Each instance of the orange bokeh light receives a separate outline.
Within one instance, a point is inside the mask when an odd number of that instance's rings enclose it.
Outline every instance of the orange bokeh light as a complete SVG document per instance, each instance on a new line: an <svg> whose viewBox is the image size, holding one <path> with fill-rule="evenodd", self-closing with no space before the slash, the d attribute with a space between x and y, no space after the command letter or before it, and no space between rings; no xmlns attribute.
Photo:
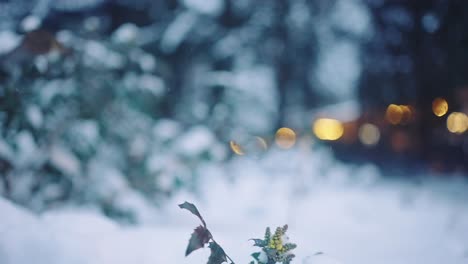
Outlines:
<svg viewBox="0 0 468 264"><path fill-rule="evenodd" d="M296 134L293 130L289 128L284 127L279 129L278 129L275 136L275 141L276 143L280 148L287 149L291 148L295 144L296 140Z"/></svg>
<svg viewBox="0 0 468 264"><path fill-rule="evenodd" d="M413 115L413 111L411 107L407 105L402 105L390 104L387 108L385 116L386 120L391 124L395 125L400 124L405 124L411 121Z"/></svg>
<svg viewBox="0 0 468 264"><path fill-rule="evenodd" d="M432 103L432 110L435 115L439 117L444 116L448 111L448 104L446 100L442 98L436 98Z"/></svg>
<svg viewBox="0 0 468 264"><path fill-rule="evenodd" d="M386 120L390 123L394 125L399 124L401 121L403 117L403 111L400 106L394 104L390 104L387 108L386 113Z"/></svg>

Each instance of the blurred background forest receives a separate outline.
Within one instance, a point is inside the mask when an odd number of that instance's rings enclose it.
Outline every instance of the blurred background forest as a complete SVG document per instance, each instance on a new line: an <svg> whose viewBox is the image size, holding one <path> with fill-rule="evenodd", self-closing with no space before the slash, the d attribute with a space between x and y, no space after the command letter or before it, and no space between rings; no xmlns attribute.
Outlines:
<svg viewBox="0 0 468 264"><path fill-rule="evenodd" d="M295 140L310 143L310 148L321 147L330 148L338 159L351 164L374 163L386 174L413 178L416 173L435 175L466 174L468 151L468 1L423 0L419 1L387 0L305 0L281 1L236 0L0 0L0 195L39 212L64 203L95 204L108 216L135 221L134 209L157 204L181 188L194 189L200 172L207 164L226 161L237 155L259 155L271 148L296 148ZM293 129L277 131L281 126Z"/></svg>

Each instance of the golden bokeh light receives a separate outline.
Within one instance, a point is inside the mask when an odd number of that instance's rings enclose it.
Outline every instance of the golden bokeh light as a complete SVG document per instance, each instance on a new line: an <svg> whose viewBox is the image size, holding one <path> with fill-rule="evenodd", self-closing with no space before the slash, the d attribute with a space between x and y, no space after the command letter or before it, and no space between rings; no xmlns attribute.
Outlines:
<svg viewBox="0 0 468 264"><path fill-rule="evenodd" d="M441 117L445 115L448 111L448 103L445 99L441 98L436 98L432 103L432 110L435 115L439 117Z"/></svg>
<svg viewBox="0 0 468 264"><path fill-rule="evenodd" d="M256 143L259 148L264 151L267 150L268 146L266 140L261 137L257 136L254 138L256 139Z"/></svg>
<svg viewBox="0 0 468 264"><path fill-rule="evenodd" d="M465 132L468 128L468 118L466 114L459 112L453 112L448 116L447 121L447 129L452 133L461 134Z"/></svg>
<svg viewBox="0 0 468 264"><path fill-rule="evenodd" d="M266 140L261 137L257 136L254 137L244 138L240 143L232 140L230 142L229 141L231 150L237 155L241 156L246 155L257 156L267 151L268 147Z"/></svg>
<svg viewBox="0 0 468 264"><path fill-rule="evenodd" d="M296 140L296 134L293 130L289 128L284 127L279 129L278 129L275 136L275 141L276 143L280 148L287 149L291 148L295 144Z"/></svg>
<svg viewBox="0 0 468 264"><path fill-rule="evenodd" d="M412 118L413 112L411 107L407 105L399 105L399 106L402 111L401 123L404 124L406 124L410 122Z"/></svg>
<svg viewBox="0 0 468 264"><path fill-rule="evenodd" d="M411 106L407 105L402 105L390 104L387 108L385 116L386 120L391 124L395 125L400 124L406 124L410 122L412 120L413 116L413 110Z"/></svg>
<svg viewBox="0 0 468 264"><path fill-rule="evenodd" d="M379 128L375 125L373 124L367 123L362 125L359 129L359 138L362 144L366 145L367 146L373 146L377 144L379 142L380 138L380 132Z"/></svg>
<svg viewBox="0 0 468 264"><path fill-rule="evenodd" d="M394 125L399 124L402 120L404 115L404 111L401 106L393 104L391 104L387 107L386 114L386 120L390 123Z"/></svg>
<svg viewBox="0 0 468 264"><path fill-rule="evenodd" d="M234 141L230 141L230 147L233 152L238 155L245 155L245 153L243 149L239 144Z"/></svg>
<svg viewBox="0 0 468 264"><path fill-rule="evenodd" d="M342 137L344 132L344 128L343 124L339 121L334 119L322 118L320 118L315 121L313 125L313 131L314 133L317 137L318 138L322 140L336 140Z"/></svg>

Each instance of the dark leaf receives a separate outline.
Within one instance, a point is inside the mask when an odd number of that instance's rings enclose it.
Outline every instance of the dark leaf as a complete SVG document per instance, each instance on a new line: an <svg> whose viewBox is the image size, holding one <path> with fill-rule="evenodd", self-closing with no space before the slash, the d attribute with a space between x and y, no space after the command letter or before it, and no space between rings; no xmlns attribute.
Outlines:
<svg viewBox="0 0 468 264"><path fill-rule="evenodd" d="M262 247L266 245L266 242L264 240L260 239L249 239L253 241L254 241L254 246Z"/></svg>
<svg viewBox="0 0 468 264"><path fill-rule="evenodd" d="M282 247L284 247L286 251L287 251L297 248L297 245L293 243L287 243Z"/></svg>
<svg viewBox="0 0 468 264"><path fill-rule="evenodd" d="M272 258L272 259L276 257L277 253L278 252L274 249L268 248L264 248L265 253L267 254L268 258Z"/></svg>
<svg viewBox="0 0 468 264"><path fill-rule="evenodd" d="M193 214L197 216L201 221L202 222L204 227L206 227L206 224L203 218L199 212L197 208L194 204L187 202L182 203L184 204L179 204L179 206L181 209L185 209L189 211Z"/></svg>
<svg viewBox="0 0 468 264"><path fill-rule="evenodd" d="M211 253L209 258L207 264L220 264L226 262L227 262L227 257L224 251L218 244L214 242L210 242L209 247L211 249Z"/></svg>
<svg viewBox="0 0 468 264"><path fill-rule="evenodd" d="M191 236L188 246L186 250L185 256L187 256L192 252L198 249L203 248L206 243L208 243L211 238L211 234L210 233L206 228L202 226L198 226L194 231Z"/></svg>
<svg viewBox="0 0 468 264"><path fill-rule="evenodd" d="M269 227L267 227L265 233L264 239L266 242L267 244L268 242L271 238L271 232Z"/></svg>
<svg viewBox="0 0 468 264"><path fill-rule="evenodd" d="M283 261L283 264L290 264L292 260L292 259L296 256L292 254L287 256L286 257Z"/></svg>
<svg viewBox="0 0 468 264"><path fill-rule="evenodd" d="M256 252L250 255L253 257L256 261L259 261L260 252Z"/></svg>

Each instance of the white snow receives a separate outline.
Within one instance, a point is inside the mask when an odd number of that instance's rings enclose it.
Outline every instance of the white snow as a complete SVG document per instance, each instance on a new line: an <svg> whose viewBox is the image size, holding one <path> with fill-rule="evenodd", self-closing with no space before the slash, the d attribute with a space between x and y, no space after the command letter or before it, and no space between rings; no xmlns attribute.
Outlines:
<svg viewBox="0 0 468 264"><path fill-rule="evenodd" d="M89 8L91 8L97 6L103 2L105 1L103 0L82 0L78 1L62 0L55 0L51 6L52 8L63 11L72 11L70 12L82 10Z"/></svg>
<svg viewBox="0 0 468 264"><path fill-rule="evenodd" d="M141 69L144 71L150 72L155 70L156 66L156 61L154 57L150 54L143 54L139 57L138 62L138 63Z"/></svg>
<svg viewBox="0 0 468 264"><path fill-rule="evenodd" d="M93 120L88 120L82 119L84 120L79 120L74 123L72 127L72 128L76 133L73 135L76 137L81 141L83 141L88 144L94 145L96 144L98 139L99 139L99 128L97 122Z"/></svg>
<svg viewBox="0 0 468 264"><path fill-rule="evenodd" d="M42 126L43 120L43 115L40 108L36 105L31 105L27 108L26 113L26 115L29 121L33 127L38 128L41 126Z"/></svg>
<svg viewBox="0 0 468 264"><path fill-rule="evenodd" d="M113 207L126 212L132 212L132 213L136 220L142 223L153 222L156 215L155 210L143 196L132 188L130 186L123 174L116 168L98 161L92 161L89 167L89 182L88 186L89 190L90 198L99 201L105 201L109 204L112 204Z"/></svg>
<svg viewBox="0 0 468 264"><path fill-rule="evenodd" d="M148 91L156 96L160 96L164 93L165 89L165 87L164 83L162 79L156 76L148 74L143 74L138 77L139 79L139 85L140 89Z"/></svg>
<svg viewBox="0 0 468 264"><path fill-rule="evenodd" d="M0 157L1 157L6 160L11 161L13 160L14 156L14 152L7 142L6 142L2 139L0 139Z"/></svg>
<svg viewBox="0 0 468 264"><path fill-rule="evenodd" d="M138 32L139 30L137 26L133 24L129 23L126 23L122 25L113 33L112 38L116 43L130 43L135 41L138 36Z"/></svg>
<svg viewBox="0 0 468 264"><path fill-rule="evenodd" d="M18 46L22 38L22 37L18 35L11 31L10 31L2 30L4 31L0 31L0 54L8 53Z"/></svg>
<svg viewBox="0 0 468 264"><path fill-rule="evenodd" d="M226 97L230 99L225 102L231 105L228 114L229 118L236 124L243 124L243 127L248 129L252 133L262 134L273 129L272 124L274 124L278 115L278 97L279 97L274 79L274 74L273 69L265 65L258 65L245 68L240 68L234 72L218 71L211 72L207 74L206 85L220 85L228 87ZM256 109L252 109L251 105L256 105Z"/></svg>
<svg viewBox="0 0 468 264"><path fill-rule="evenodd" d="M356 96L358 81L360 77L362 68L361 57L362 42L368 37L372 35L372 21L370 12L362 0L340 0L335 2L329 16L317 17L318 21L316 24L319 54L318 53L317 67L312 69L310 76L313 89L320 95L333 98L338 102L354 99Z"/></svg>
<svg viewBox="0 0 468 264"><path fill-rule="evenodd" d="M132 72L126 74L123 81L126 88L130 90L139 90L150 94L156 97L159 97L165 94L166 88L163 80L157 76L150 74L146 74L138 75Z"/></svg>
<svg viewBox="0 0 468 264"><path fill-rule="evenodd" d="M222 11L224 7L224 1L220 0L183 0L183 4L188 8L196 11L202 14L208 15L215 16L219 15Z"/></svg>
<svg viewBox="0 0 468 264"><path fill-rule="evenodd" d="M358 45L350 41L342 41L331 43L320 52L319 58L319 62L317 70L317 77L322 89L319 92L331 95L342 100L346 100L355 96L357 87L356 85L361 73L361 65L359 57L359 50Z"/></svg>
<svg viewBox="0 0 468 264"><path fill-rule="evenodd" d="M55 79L50 81L37 83L42 91L40 94L40 102L42 106L48 105L53 99L59 96L68 96L74 92L76 88L74 81L70 79Z"/></svg>
<svg viewBox="0 0 468 264"><path fill-rule="evenodd" d="M59 144L53 144L50 150L50 162L57 168L64 172L68 175L79 175L80 171L80 162L78 158L66 147Z"/></svg>
<svg viewBox="0 0 468 264"><path fill-rule="evenodd" d="M154 138L163 142L164 142L177 137L181 131L182 128L180 124L176 121L169 119L161 119L157 121L152 130Z"/></svg>
<svg viewBox="0 0 468 264"><path fill-rule="evenodd" d="M174 52L183 41L196 22L197 18L195 14L187 11L182 13L177 16L174 20L167 28L164 32L161 41L160 45L162 50L168 53Z"/></svg>
<svg viewBox="0 0 468 264"><path fill-rule="evenodd" d="M317 117L325 117L334 118L344 122L355 120L361 115L361 108L358 102L353 100L344 101L339 103L328 105L324 107L319 108L314 111Z"/></svg>
<svg viewBox="0 0 468 264"><path fill-rule="evenodd" d="M32 15L28 15L30 16L26 16L21 22L21 27L25 32L32 31L38 29L41 24L41 20L39 17Z"/></svg>
<svg viewBox="0 0 468 264"><path fill-rule="evenodd" d="M261 251L259 257L258 255L258 260L262 262L262 263L266 263L268 260L268 258L267 254L263 251Z"/></svg>
<svg viewBox="0 0 468 264"><path fill-rule="evenodd" d="M85 58L85 62L89 65L97 64L101 64L109 68L115 69L121 67L124 63L124 58L120 54L109 49L102 44L94 40L90 40L84 45L84 49L86 57Z"/></svg>
<svg viewBox="0 0 468 264"><path fill-rule="evenodd" d="M304 259L303 264L340 264L342 263L330 257L323 254L316 254L318 255L311 256Z"/></svg>
<svg viewBox="0 0 468 264"><path fill-rule="evenodd" d="M335 9L331 17L331 23L336 27L342 30L349 32L358 36L364 36L369 34L371 30L371 20L368 8L366 6L361 0L339 0L335 5Z"/></svg>
<svg viewBox="0 0 468 264"><path fill-rule="evenodd" d="M190 157L201 155L203 152L208 151L215 142L215 138L211 131L207 128L203 126L197 126L192 128L180 137L176 143L176 147L175 147L180 154Z"/></svg>
<svg viewBox="0 0 468 264"><path fill-rule="evenodd" d="M106 164L102 164L101 162L94 161L90 163L88 174L89 173L90 182L91 187L96 196L103 199L110 199L115 196L129 188L128 184L123 174L118 170Z"/></svg>
<svg viewBox="0 0 468 264"><path fill-rule="evenodd" d="M331 264L345 263L368 264L420 263L429 264L438 264L442 263L463 264L468 261L468 208L466 190L468 186L466 180L453 178L441 180L429 179L419 184L398 180L391 181L382 179L371 165L364 167L345 165L335 161L327 151L319 149L312 151L299 149L290 151L271 151L262 158L254 159L243 156L226 163L208 165L203 170L198 194L182 192L167 201L150 224L131 227L118 225L89 209L70 208L47 212L41 215L33 215L0 198L0 264L39 264L84 263L88 264L161 263L205 263L209 250L196 251L186 259L183 254L191 231L198 223L196 218L176 205L186 200L196 203L216 239L237 263L247 263L255 249L248 239L262 236L266 226L275 227L287 223L291 227L288 233L291 242L297 243L299 247L293 251L298 258L292 263ZM373 174L365 176L359 174Z"/></svg>
<svg viewBox="0 0 468 264"><path fill-rule="evenodd" d="M18 166L25 167L37 163L36 157L38 156L39 150L38 146L36 144L32 135L29 131L22 131L17 134L15 139L16 147L16 154L13 158L13 160Z"/></svg>

